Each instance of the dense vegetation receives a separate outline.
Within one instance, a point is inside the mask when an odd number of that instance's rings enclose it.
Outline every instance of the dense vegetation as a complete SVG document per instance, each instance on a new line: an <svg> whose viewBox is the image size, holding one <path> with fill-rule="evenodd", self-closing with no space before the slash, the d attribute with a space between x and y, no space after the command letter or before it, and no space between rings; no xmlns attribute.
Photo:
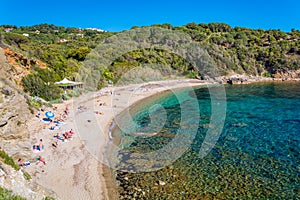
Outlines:
<svg viewBox="0 0 300 200"><path fill-rule="evenodd" d="M3 36L3 42L11 46L15 50L20 52L30 58L38 59L44 62L49 66L46 70L38 67L31 68L32 73L23 79L22 83L26 92L30 92L31 96L38 96L43 98L46 100L51 100L59 98L62 91L53 83L61 80L66 77L74 81L80 66L80 62L84 60L87 54L104 38L111 36L112 33L94 31L92 30L84 30L76 28L68 28L45 24L41 24L36 26L24 27L20 27L18 28L14 26L4 25L0 28ZM8 28L13 28L8 33L4 30Z"/></svg>
<svg viewBox="0 0 300 200"><path fill-rule="evenodd" d="M289 33L286 33L279 30L271 30L265 31L261 29L255 30L237 27L233 28L225 24L198 24L190 23L182 29L187 32L192 36L194 40L201 42L205 46L209 53L221 67L220 68L223 72L225 74L231 71L238 73L244 73L254 75L271 75L281 71L284 72L291 70L299 69L300 64L299 60L300 52L300 32L295 30Z"/></svg>
<svg viewBox="0 0 300 200"><path fill-rule="evenodd" d="M227 75L233 73L261 76L272 76L277 73L283 72L284 73L299 69L300 65L300 31L295 29L288 33L278 30L264 30L260 29L256 30L238 27L233 28L226 24L222 23L198 24L194 23L190 23L184 26L174 27L170 24L154 25L152 27L160 27L185 33L191 36L192 39L200 44L209 54L218 68L220 75ZM74 28L69 28L46 24L41 24L36 26L24 27L20 27L5 25L0 27L3 42L11 46L17 51L21 52L30 58L35 58L45 62L48 66L47 70L36 67L32 68L32 73L24 78L22 82L25 90L33 96L39 96L47 100L59 99L61 91L53 83L66 77L72 80L76 80L80 79L82 74L80 72L82 62L91 51L93 49L107 38L116 34L114 33ZM99 86L101 86L109 81L116 82L126 72L133 68L140 68L138 75L155 78L156 73L150 70L148 75L143 68L146 64L158 64L155 70L159 70L159 74L163 76L168 74L169 70L162 69L158 66L168 65L179 74L190 77L203 78L202 74L198 73L195 67L179 56L175 54L159 49L143 49L130 52L117 58L108 66L96 66L99 73ZM139 27L131 27L134 29Z"/></svg>

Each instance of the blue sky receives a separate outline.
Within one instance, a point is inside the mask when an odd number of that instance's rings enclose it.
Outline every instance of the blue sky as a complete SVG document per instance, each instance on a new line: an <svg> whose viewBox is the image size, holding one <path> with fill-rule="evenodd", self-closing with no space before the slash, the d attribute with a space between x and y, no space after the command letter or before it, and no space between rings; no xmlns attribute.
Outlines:
<svg viewBox="0 0 300 200"><path fill-rule="evenodd" d="M37 24L46 23L69 27L79 27L83 28L90 27L95 27L110 31L119 31L129 29L135 25L141 26L154 24L169 23L176 26L184 25L190 22L202 23L219 22L227 23L233 27L238 26L251 28L276 29L280 29L284 31L289 31L293 28L300 30L300 1L296 0L273 0L275 1L253 0L241 1L235 0L226 1L210 0L206 1L186 0L178 1L165 0L140 1L96 0L59 0L44 1L24 0L5 0L1 2L0 25L4 24L8 24L20 26L28 26Z"/></svg>

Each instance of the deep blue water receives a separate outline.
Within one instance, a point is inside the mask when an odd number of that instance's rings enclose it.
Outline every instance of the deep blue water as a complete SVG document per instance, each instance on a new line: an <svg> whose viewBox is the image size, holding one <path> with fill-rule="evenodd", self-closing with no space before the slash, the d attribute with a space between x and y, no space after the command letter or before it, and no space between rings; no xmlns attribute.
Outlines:
<svg viewBox="0 0 300 200"><path fill-rule="evenodd" d="M211 100L209 90L205 87L192 90L187 89L181 91L176 95L169 93L148 101L137 107L132 109L132 115L137 125L137 129L130 127L126 133L116 129L115 134L121 133L123 138L128 138L121 144L123 148L118 154L123 163L124 169L129 165L134 169L136 162L140 162L139 158L132 156L127 152L144 153L157 151L172 142L175 136L184 132L190 134L189 130L197 130L195 136L188 148L180 158L158 170L142 173L132 173L119 171L116 177L119 182L119 190L121 198L156 199L295 199L300 199L300 83L270 83L266 84L232 85L225 86L226 96L222 101L226 101L226 117L221 134L210 152L203 158L199 158L199 152L208 131L211 127ZM183 118L182 108L190 112L192 116L200 110L198 118ZM187 103L196 98L199 108L192 107ZM131 132L146 133L156 132L155 135L138 136ZM146 160L141 163L152 167ZM178 144L178 151L182 146ZM166 183L161 186L160 181Z"/></svg>

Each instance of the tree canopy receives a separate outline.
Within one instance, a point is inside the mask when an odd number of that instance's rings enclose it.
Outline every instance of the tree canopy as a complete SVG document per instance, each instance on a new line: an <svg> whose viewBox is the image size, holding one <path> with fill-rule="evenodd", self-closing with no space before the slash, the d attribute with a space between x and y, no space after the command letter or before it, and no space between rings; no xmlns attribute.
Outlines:
<svg viewBox="0 0 300 200"><path fill-rule="evenodd" d="M279 72L289 72L300 68L300 31L293 29L289 32L285 32L278 30L272 30L252 29L240 27L230 27L228 24L222 23L197 24L192 22L182 26L176 27L169 24L155 24L151 27L159 27L188 34L192 39L200 44L208 53L216 64L221 75L226 75L233 73L263 76L272 76ZM68 78L74 80L81 76L80 71L82 67L82 63L89 54L93 55L92 50L108 38L119 33L103 32L95 30L58 26L51 24L38 24L40 25L15 27L14 25L4 25L0 26L1 38L3 42L11 46L14 50L22 53L30 58L39 59L47 64L47 69L40 69L36 67L30 70L33 72L26 77L22 82L25 90L31 94L50 99L58 97L59 90L53 83L64 78ZM153 49L143 49L134 51L121 55L108 66L98 66L96 67L100 74L99 81L101 85L108 81L112 81L116 82L120 76L134 67L141 67L147 64L157 64L157 69L166 74L168 70L158 67L166 64L170 66L170 69L176 70L179 74L190 77L202 77L189 62L175 54L158 48ZM36 85L43 86L47 85L48 89L40 88ZM139 26L133 26L132 29L137 29Z"/></svg>

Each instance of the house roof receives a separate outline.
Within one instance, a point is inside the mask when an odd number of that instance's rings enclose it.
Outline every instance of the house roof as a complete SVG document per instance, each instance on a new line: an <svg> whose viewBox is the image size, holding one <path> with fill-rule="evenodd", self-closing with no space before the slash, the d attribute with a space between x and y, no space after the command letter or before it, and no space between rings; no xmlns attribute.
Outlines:
<svg viewBox="0 0 300 200"><path fill-rule="evenodd" d="M84 83L81 82L77 82L71 81L65 78L61 81L57 82L55 82L55 84L62 85L79 85Z"/></svg>

